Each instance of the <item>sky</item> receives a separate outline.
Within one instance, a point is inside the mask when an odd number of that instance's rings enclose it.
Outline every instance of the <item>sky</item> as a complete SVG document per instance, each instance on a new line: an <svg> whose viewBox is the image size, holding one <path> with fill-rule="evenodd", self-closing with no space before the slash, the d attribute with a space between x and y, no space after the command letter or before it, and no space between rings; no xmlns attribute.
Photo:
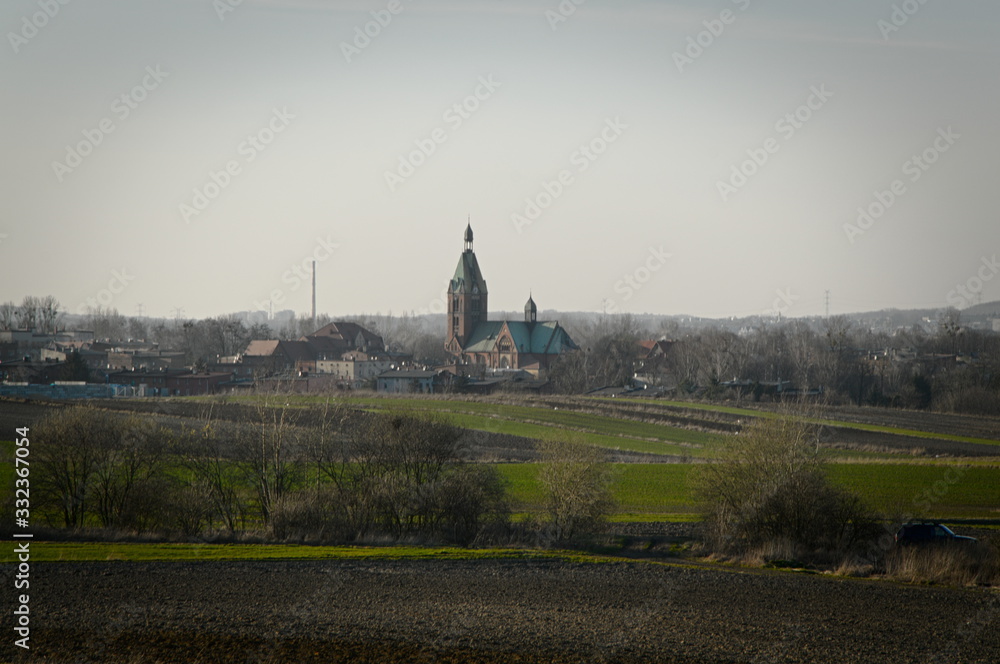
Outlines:
<svg viewBox="0 0 1000 664"><path fill-rule="evenodd" d="M995 193L1000 151L1000 4L993 0L687 1L520 0L6 0L0 7L0 181L5 195L0 220L0 302L53 294L70 314L97 305L129 315L204 317L246 310L311 310L308 266L317 261L317 310L335 317L365 313L440 312L470 219L493 310L519 310L531 293L541 310L686 314L711 317L764 315L805 316L830 314L896 308L965 306L1000 299L1000 230Z"/></svg>

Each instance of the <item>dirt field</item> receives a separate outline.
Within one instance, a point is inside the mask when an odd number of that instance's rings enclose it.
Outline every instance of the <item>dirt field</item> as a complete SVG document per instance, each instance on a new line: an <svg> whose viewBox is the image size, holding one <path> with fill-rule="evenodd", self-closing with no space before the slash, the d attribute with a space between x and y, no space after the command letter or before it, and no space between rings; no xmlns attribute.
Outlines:
<svg viewBox="0 0 1000 664"><path fill-rule="evenodd" d="M754 662L1000 662L1000 593L987 591L917 587L789 573L744 572L635 563L575 564L552 561L341 561L319 562L52 563L33 566L31 580L32 651L28 658L5 642L3 658L19 662L193 662ZM3 569L3 587L11 588L13 571L9 565ZM5 611L1 629L10 636L10 611Z"/></svg>

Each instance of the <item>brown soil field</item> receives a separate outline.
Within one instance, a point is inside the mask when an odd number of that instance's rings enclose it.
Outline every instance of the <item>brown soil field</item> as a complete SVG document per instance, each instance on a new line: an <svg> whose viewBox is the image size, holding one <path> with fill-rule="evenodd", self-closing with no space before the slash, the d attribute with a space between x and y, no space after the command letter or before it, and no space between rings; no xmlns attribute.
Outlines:
<svg viewBox="0 0 1000 664"><path fill-rule="evenodd" d="M1000 593L988 590L921 587L805 574L636 563L576 563L540 560L235 562L51 563L34 565L31 571L31 653L12 647L11 612L5 609L0 629L6 636L4 662L186 663L363 662L832 662L839 664L877 662L1000 662ZM13 566L5 566L1 575L4 588L12 589Z"/></svg>

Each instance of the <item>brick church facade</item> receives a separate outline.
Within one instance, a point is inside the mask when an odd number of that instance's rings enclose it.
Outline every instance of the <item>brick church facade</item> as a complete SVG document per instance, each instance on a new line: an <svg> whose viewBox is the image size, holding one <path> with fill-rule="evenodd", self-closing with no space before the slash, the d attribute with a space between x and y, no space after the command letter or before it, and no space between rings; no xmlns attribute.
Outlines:
<svg viewBox="0 0 1000 664"><path fill-rule="evenodd" d="M523 321L489 321L488 316L488 289L473 249L473 232L470 224L465 231L464 249L448 289L448 305L447 330L445 348L465 370L464 373L479 373L489 369L519 369L535 374L546 370L556 356L579 348L557 321L537 321L537 305L530 296L525 306Z"/></svg>

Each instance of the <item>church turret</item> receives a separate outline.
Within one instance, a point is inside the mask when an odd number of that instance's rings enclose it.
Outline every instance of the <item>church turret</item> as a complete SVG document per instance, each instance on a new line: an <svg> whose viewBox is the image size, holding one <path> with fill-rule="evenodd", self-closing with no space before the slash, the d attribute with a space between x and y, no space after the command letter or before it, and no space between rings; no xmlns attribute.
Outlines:
<svg viewBox="0 0 1000 664"><path fill-rule="evenodd" d="M487 320L488 293L485 280L482 275L473 248L473 233L470 222L465 231L464 238L464 249L448 290L448 329L446 347L452 352L457 352L464 347L478 324Z"/></svg>
<svg viewBox="0 0 1000 664"><path fill-rule="evenodd" d="M525 319L525 323L534 323L537 319L537 307L531 296L529 294L529 299L525 305L524 309Z"/></svg>

